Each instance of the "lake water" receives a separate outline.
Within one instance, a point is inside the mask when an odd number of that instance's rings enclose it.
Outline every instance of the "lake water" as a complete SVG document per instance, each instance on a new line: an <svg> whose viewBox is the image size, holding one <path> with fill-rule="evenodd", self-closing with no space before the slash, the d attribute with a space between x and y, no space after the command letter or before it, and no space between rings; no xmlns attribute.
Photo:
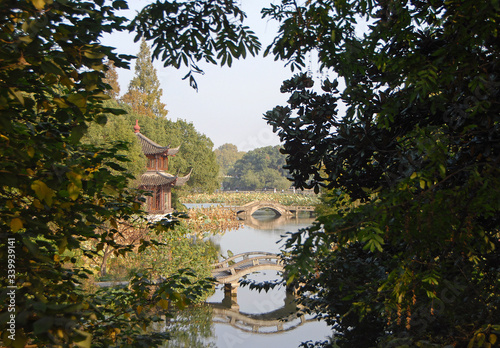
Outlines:
<svg viewBox="0 0 500 348"><path fill-rule="evenodd" d="M293 296L287 294L284 288L276 288L267 292L251 290L247 287L239 287L237 291L236 303L229 309L228 299L224 300L223 286L218 286L214 294L204 304L183 313L173 321L175 325L166 329L174 335L164 347L215 347L219 348L298 347L302 342L327 340L332 330L324 323L307 316L301 318L294 315ZM272 214L260 214L256 213L254 217L244 221L245 225L241 228L210 238L220 249L220 253L224 256L252 251L258 251L278 253L283 245L280 241L287 232L295 232L310 225L314 219L309 218L289 219L275 219ZM279 279L280 274L275 271L262 271L248 275L249 279L259 281ZM279 321L280 317L286 317L289 321Z"/></svg>

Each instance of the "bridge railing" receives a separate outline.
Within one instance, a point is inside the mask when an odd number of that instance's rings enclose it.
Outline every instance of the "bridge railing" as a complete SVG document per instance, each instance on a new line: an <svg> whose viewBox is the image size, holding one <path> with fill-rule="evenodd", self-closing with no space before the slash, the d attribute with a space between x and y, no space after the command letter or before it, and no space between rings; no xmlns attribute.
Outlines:
<svg viewBox="0 0 500 348"><path fill-rule="evenodd" d="M241 262L241 261L245 261L251 258L254 258L259 256L263 256L267 257L272 256L279 257L279 255L273 253L267 252L259 252L255 251L257 252L248 252L235 255L229 258L217 263L212 264L212 268L217 269L230 267L229 266L230 261L233 268L235 264ZM240 258L243 260L236 262L235 260L239 259Z"/></svg>
<svg viewBox="0 0 500 348"><path fill-rule="evenodd" d="M243 269L247 270L257 266L261 266L278 265L282 266L282 261L278 255L271 255L269 256L259 256L246 259L234 264L221 268L215 268L212 270L212 274L216 274L222 272L228 272L232 275L237 275L237 270L241 271ZM273 260L274 262L263 263L259 262L262 260L269 261Z"/></svg>

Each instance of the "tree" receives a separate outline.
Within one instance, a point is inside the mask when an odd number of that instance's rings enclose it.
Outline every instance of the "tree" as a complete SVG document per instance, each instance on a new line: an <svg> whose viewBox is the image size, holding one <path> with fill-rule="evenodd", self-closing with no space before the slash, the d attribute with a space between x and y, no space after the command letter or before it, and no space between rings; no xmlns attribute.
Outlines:
<svg viewBox="0 0 500 348"><path fill-rule="evenodd" d="M500 279L499 256L500 205L499 178L500 76L498 28L500 9L496 2L458 1L352 1L309 1L299 4L295 1L285 1L264 10L264 14L281 22L278 36L266 51L288 62L294 68L303 68L310 52L317 50L320 68L334 70L346 87L338 91L339 81L326 79L321 82L322 93L313 89L314 80L306 74L299 74L282 84L282 92L290 93L289 106L275 108L264 116L284 141L288 169L296 187L325 188L324 204L316 225L306 231L291 236L288 245L293 265L288 268L289 282L297 280L305 283L302 290L314 294L308 302L313 312L322 314L339 332L337 344L341 346L440 346L447 345L477 347L494 342L499 331L500 299L497 289ZM365 17L369 28L360 36L355 24ZM346 105L345 114L339 116L338 107L341 102Z"/></svg>
<svg viewBox="0 0 500 348"><path fill-rule="evenodd" d="M220 171L222 176L226 175L233 166L235 162L243 156L244 152L238 150L237 146L233 144L226 143L214 150L216 156L217 162L220 168Z"/></svg>
<svg viewBox="0 0 500 348"><path fill-rule="evenodd" d="M105 56L119 68L126 68L130 57L114 54L112 48L100 45L99 39L102 34L126 29L127 19L115 15L115 10L126 8L126 1L57 1L42 0L37 1L3 1L0 11L0 151L2 158L0 165L0 256L6 272L0 279L3 305L0 315L0 327L4 346L23 347L27 344L42 346L155 346L167 336L160 333L144 334L143 327L156 320L151 311L166 308L169 302L183 304L198 295L206 283L198 283L192 288L184 275L175 275L153 288L145 275L132 279L129 288L88 293L81 285L92 271L86 266L80 266L75 256L77 252L93 259L105 245L111 245L116 254L125 255L135 247L116 243L117 222L142 214L136 193L127 188L130 177L119 163L127 160L116 153L128 147L122 142L103 148L81 143L81 139L89 124L106 122L106 115L119 115L124 111L104 105L110 85L104 82ZM217 1L203 1L204 9L195 1L189 14L198 11L197 24L215 25L211 30L220 35L232 30L218 47L207 47L207 52L225 50L239 40L233 36L235 27L238 33L251 34L237 24L243 14L236 6ZM176 48L164 52L166 61L173 55L181 54L188 58L194 53L171 31L168 39ZM229 50L225 56L241 56L247 49L258 50L258 41L251 39L246 47L234 54ZM180 4L178 10L166 19L175 21L186 13ZM147 29L144 13L133 23ZM159 232L171 226L171 222L165 221L156 227ZM96 228L108 224L112 227L105 233L97 233ZM138 253L152 244L142 240ZM176 27L190 27L189 20ZM172 5L157 3L155 8ZM156 30L151 39L162 34ZM88 246L95 242L96 250Z"/></svg>
<svg viewBox="0 0 500 348"><path fill-rule="evenodd" d="M140 125L142 133L159 144L166 146L176 147L180 146L180 149L176 156L169 159L169 172L183 176L192 171L190 179L184 187L177 187L175 191L186 190L211 192L219 187L218 174L218 167L213 149L213 144L211 140L203 134L201 134L195 129L193 124L184 120L173 121L166 118L159 118L151 119L144 115L140 115L131 111L126 116L130 131L137 119Z"/></svg>
<svg viewBox="0 0 500 348"><path fill-rule="evenodd" d="M198 192L212 192L219 187L219 179L218 177L219 167L216 161L216 157L213 151L213 143L207 136L198 132L194 127L193 123L182 120L177 120L171 127L165 124L165 132L167 136L173 138L174 134L178 136L176 141L180 146L179 155L174 158L172 162L172 169L181 173L186 173L192 169L193 171L187 184L180 189Z"/></svg>
<svg viewBox="0 0 500 348"><path fill-rule="evenodd" d="M107 64L107 69L105 72L105 77L102 82L109 84L111 88L107 90L106 89L106 94L108 94L112 99L117 100L118 100L120 93L120 86L118 80L118 72L117 74L116 68L113 62L114 61L108 61Z"/></svg>
<svg viewBox="0 0 500 348"><path fill-rule="evenodd" d="M103 149L108 149L113 147L117 143L123 142L127 144L126 148L116 152L116 155L127 160L122 165L126 172L132 175L134 179L130 180L129 187L133 188L138 186L140 175L145 172L146 164L146 158L143 153L141 146L137 140L132 128L130 118L123 115L107 115L107 121L105 125L94 123L89 125L89 128L86 133L82 138L82 144L90 144ZM115 100L111 100L104 103L110 107L119 108L119 104ZM113 163L119 164L119 161L113 161ZM111 172L114 169L110 168Z"/></svg>
<svg viewBox="0 0 500 348"><path fill-rule="evenodd" d="M286 172L283 168L285 162L285 158L280 152L280 146L267 146L250 151L244 154L241 159L237 160L232 168L228 173L231 177L229 179L230 187L246 190L267 189L271 189L275 188L280 190L290 188L290 182L286 177Z"/></svg>
<svg viewBox="0 0 500 348"><path fill-rule="evenodd" d="M165 108L166 106L161 102L162 90L157 75L156 70L152 63L152 58L150 49L145 40L141 39L140 50L135 65L135 75L130 82L127 93L123 96L122 101L131 106L132 110L137 113L147 115L150 117L165 117L168 112Z"/></svg>

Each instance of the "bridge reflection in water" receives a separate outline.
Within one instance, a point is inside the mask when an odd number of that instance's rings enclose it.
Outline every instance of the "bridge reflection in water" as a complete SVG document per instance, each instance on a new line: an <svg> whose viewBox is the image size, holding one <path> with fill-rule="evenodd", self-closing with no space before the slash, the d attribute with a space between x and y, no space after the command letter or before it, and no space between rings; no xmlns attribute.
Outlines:
<svg viewBox="0 0 500 348"><path fill-rule="evenodd" d="M207 303L212 307L213 313L213 322L218 323L227 324L242 331L263 334L270 334L280 332L289 331L294 329L313 319L307 319L300 311L297 307L295 301L295 296L287 292L283 307L277 309L266 313L258 314L245 313L240 311L235 297L225 297L223 301L219 303Z"/></svg>
<svg viewBox="0 0 500 348"><path fill-rule="evenodd" d="M257 333L272 333L291 330L303 324L307 321L296 306L295 297L292 292L287 289L283 307L266 313L258 314L253 314L240 312L240 308L237 302L237 291L240 279L246 275L259 271L268 270L283 271L284 267L280 255L267 252L248 252L233 256L221 262L212 265L212 276L216 279L218 283L224 285L224 299L219 303L209 303L213 308L214 322L226 323L243 331L247 331Z"/></svg>

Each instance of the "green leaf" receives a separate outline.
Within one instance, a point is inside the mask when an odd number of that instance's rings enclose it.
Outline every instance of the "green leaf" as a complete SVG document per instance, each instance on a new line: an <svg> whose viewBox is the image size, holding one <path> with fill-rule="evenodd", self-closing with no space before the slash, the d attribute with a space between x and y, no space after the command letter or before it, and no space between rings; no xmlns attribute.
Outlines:
<svg viewBox="0 0 500 348"><path fill-rule="evenodd" d="M70 140L71 138L72 143L78 143L81 139L85 133L87 129L87 126L83 124L82 125L78 125L72 128L71 133Z"/></svg>
<svg viewBox="0 0 500 348"><path fill-rule="evenodd" d="M38 335L45 333L51 329L54 323L54 318L49 316L45 317L43 317L35 322L33 325L33 329L35 334Z"/></svg>

